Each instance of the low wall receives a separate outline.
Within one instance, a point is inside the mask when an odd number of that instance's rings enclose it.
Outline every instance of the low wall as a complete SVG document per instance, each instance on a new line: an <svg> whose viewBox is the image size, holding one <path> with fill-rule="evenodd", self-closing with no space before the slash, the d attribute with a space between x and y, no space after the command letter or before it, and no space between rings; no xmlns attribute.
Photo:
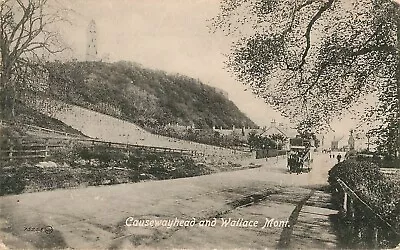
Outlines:
<svg viewBox="0 0 400 250"><path fill-rule="evenodd" d="M273 157L281 155L285 155L286 154L286 150L268 149L265 149L261 150L256 150L256 159L265 158Z"/></svg>

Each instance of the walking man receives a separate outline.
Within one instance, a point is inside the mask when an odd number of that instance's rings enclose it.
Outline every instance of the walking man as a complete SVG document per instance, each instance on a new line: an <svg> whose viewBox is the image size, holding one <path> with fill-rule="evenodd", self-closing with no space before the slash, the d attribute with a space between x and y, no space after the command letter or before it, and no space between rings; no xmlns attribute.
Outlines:
<svg viewBox="0 0 400 250"><path fill-rule="evenodd" d="M341 159L341 155L339 153L337 156L338 163L340 163Z"/></svg>

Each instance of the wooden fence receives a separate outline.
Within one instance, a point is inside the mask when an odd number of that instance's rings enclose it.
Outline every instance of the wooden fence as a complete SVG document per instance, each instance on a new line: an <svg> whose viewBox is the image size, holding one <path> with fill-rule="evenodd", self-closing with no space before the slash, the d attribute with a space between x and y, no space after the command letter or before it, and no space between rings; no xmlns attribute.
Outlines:
<svg viewBox="0 0 400 250"><path fill-rule="evenodd" d="M56 134L69 137L84 137L84 135L75 133L71 133L62 131L54 130L34 125L26 124L20 124L22 125L26 128L28 128L33 131L35 131L47 133L52 134ZM9 124L8 122L0 119L0 125L4 126L8 126Z"/></svg>
<svg viewBox="0 0 400 250"><path fill-rule="evenodd" d="M400 168L380 168L380 171L386 175L389 176L400 176Z"/></svg>
<svg viewBox="0 0 400 250"><path fill-rule="evenodd" d="M268 149L260 149L255 151L256 153L256 159L265 158L275 157L277 156L286 155L287 151L286 150Z"/></svg>
<svg viewBox="0 0 400 250"><path fill-rule="evenodd" d="M351 221L353 221L354 230L354 235L359 238L363 237L361 236L362 232L359 223L355 222L354 224L355 217L357 216L355 208L355 203L359 204L363 207L363 211L367 212L372 215L380 221L381 221L380 225L384 225L397 236L400 236L400 235L393 226L389 223L367 203L358 196L346 183L339 179L337 181L342 189L343 193L342 211L345 217L346 217ZM371 233L372 237L371 239L374 248L379 248L379 239L380 231L382 228L375 223L372 227L368 227L368 229ZM373 218L370 218L371 221Z"/></svg>
<svg viewBox="0 0 400 250"><path fill-rule="evenodd" d="M57 149L64 148L72 147L74 145L78 145L90 147L101 146L128 151L137 150L144 150L153 152L172 153L176 153L189 155L196 156L200 156L204 155L204 153L193 150L171 148L163 147L139 145L128 144L111 142L100 141L100 140L76 138L47 138L44 143L38 142L28 143L28 141L24 141L25 138L21 138L22 145L17 150L14 146L10 146L7 150L0 150L0 160L29 159L45 159L50 156L52 152Z"/></svg>
<svg viewBox="0 0 400 250"><path fill-rule="evenodd" d="M83 137L83 135L78 134L74 133L70 133L61 131L54 130L41 127L33 125L29 125L25 124L23 125L30 129L35 131L47 133L52 134L56 134L68 137Z"/></svg>
<svg viewBox="0 0 400 250"><path fill-rule="evenodd" d="M185 149L173 148L154 146L133 144L110 142L103 141L85 137L83 135L54 130L33 125L23 124L31 130L47 133L54 135L55 134L63 137L47 137L43 138L44 142L41 143L37 142L29 142L29 137L21 137L23 147L18 148L11 146L5 149L0 149L0 160L27 159L41 158L44 159L51 155L51 152L58 148L66 148L73 144L78 144L90 146L98 146L98 145L127 150L127 151L137 149L158 152L168 152L177 153L195 156L208 156L212 157L217 155L216 152L209 152L205 149ZM233 160L234 156L252 157L252 152L218 147L214 146L216 150L223 149L229 151L229 155L225 156ZM0 124L7 126L7 122L0 120ZM50 142L55 140L59 143Z"/></svg>

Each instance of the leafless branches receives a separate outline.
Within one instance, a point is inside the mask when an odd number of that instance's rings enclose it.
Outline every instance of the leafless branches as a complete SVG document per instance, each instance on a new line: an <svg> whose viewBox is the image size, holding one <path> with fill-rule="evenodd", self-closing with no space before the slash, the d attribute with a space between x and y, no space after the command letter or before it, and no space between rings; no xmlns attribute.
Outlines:
<svg viewBox="0 0 400 250"><path fill-rule="evenodd" d="M17 88L16 80L23 81L24 79L20 74L27 71L20 71L24 68L29 68L34 69L33 65L37 65L41 59L46 54L54 54L64 51L66 48L60 38L60 34L57 31L56 25L62 22L68 22L68 19L64 15L68 10L51 5L57 1L41 0L4 0L0 2L0 51L1 55L0 82L0 95L3 110L11 107L13 109Z"/></svg>

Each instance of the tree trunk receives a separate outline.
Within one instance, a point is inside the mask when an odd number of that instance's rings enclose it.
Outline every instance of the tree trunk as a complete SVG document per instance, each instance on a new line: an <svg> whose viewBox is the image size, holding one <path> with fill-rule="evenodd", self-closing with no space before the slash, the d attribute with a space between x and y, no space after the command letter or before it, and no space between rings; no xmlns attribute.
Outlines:
<svg viewBox="0 0 400 250"><path fill-rule="evenodd" d="M3 119L10 120L14 118L15 116L15 101L16 93L15 84L12 80L11 76L5 72L1 72L3 73L0 81L1 81L0 97L1 111L1 115Z"/></svg>

